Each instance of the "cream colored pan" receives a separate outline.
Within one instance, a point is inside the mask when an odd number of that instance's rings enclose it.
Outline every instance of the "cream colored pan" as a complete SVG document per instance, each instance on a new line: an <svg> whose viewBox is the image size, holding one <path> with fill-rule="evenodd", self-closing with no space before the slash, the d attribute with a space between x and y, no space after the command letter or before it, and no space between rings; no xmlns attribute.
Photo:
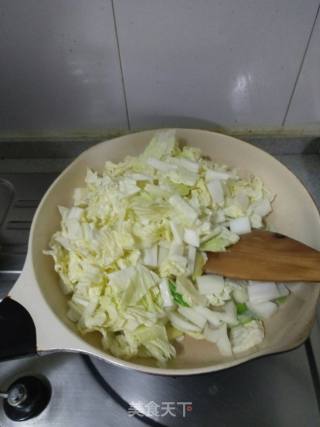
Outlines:
<svg viewBox="0 0 320 427"><path fill-rule="evenodd" d="M146 131L125 136L101 143L83 153L56 179L43 198L36 213L32 224L27 257L22 274L9 295L0 305L0 328L4 336L0 342L2 359L35 353L62 351L81 352L96 356L108 362L121 366L146 372L168 375L196 374L214 371L234 366L259 356L291 349L302 343L309 334L313 323L319 292L319 285L294 285L288 301L266 325L266 337L263 343L253 351L227 359L219 355L214 345L207 342L186 338L183 343L177 345L177 357L164 368L158 368L152 361L139 359L127 361L116 358L101 349L98 336L94 335L80 336L74 325L66 316L67 302L58 285L58 276L54 271L51 257L43 255L43 250L47 248L50 237L59 227L60 218L57 209L58 205L70 206L74 188L83 185L85 174L88 167L101 171L106 160L117 162L122 160L126 155L136 155L142 151L153 135L155 131ZM285 167L271 156L261 150L239 140L219 134L200 130L178 129L177 133L183 142L198 147L207 155L219 162L225 163L260 176L271 190L277 195L273 206L274 210L267 220L277 231L286 234L315 248L320 249L320 219L316 206L308 193L296 177Z"/></svg>

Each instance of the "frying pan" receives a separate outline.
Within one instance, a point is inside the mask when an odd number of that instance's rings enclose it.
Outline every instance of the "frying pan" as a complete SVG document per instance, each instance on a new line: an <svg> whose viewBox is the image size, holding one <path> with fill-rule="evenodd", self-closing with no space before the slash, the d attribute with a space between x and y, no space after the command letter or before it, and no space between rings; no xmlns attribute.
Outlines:
<svg viewBox="0 0 320 427"><path fill-rule="evenodd" d="M145 131L124 136L101 143L84 152L58 177L45 194L33 219L25 264L21 275L7 298L3 299L0 305L0 359L6 359L36 353L43 353L61 351L81 352L95 356L113 364L150 373L169 375L197 374L225 369L263 355L293 349L302 343L309 335L315 315L316 306L320 290L319 285L292 284L292 292L288 300L271 319L265 322L266 332L265 340L258 346L245 353L228 358L221 356L214 345L204 340L197 340L187 337L183 342L176 345L177 357L164 368L159 368L152 360L146 359L121 360L101 350L99 336L93 333L81 336L72 322L66 317L67 307L67 299L61 292L51 257L43 255L43 250L47 248L51 235L59 228L60 218L57 205L70 206L74 188L83 185L87 169L102 170L106 160L119 162L127 155L136 155L141 152L153 136L154 131ZM202 130L178 129L177 136L185 143L198 147L207 155L219 162L227 164L252 173L261 177L269 189L276 194L273 211L268 220L275 230L301 241L319 250L320 246L320 218L316 206L305 188L291 172L273 157L257 148L239 140L224 135Z"/></svg>

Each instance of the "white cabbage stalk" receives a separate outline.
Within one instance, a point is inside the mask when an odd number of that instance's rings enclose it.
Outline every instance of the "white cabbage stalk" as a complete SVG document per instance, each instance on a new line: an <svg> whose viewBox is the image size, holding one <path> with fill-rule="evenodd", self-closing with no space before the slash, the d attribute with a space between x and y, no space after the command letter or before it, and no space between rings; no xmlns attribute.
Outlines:
<svg viewBox="0 0 320 427"><path fill-rule="evenodd" d="M201 329L203 329L207 321L205 317L194 309L195 308L185 307L179 307L178 310L179 313L191 322L198 326Z"/></svg>
<svg viewBox="0 0 320 427"><path fill-rule="evenodd" d="M201 328L192 323L185 319L186 318L180 315L181 314L173 313L169 313L169 318L173 326L177 329L187 333L190 332L201 332Z"/></svg>
<svg viewBox="0 0 320 427"><path fill-rule="evenodd" d="M221 183L220 180L216 179L210 180L212 181L207 182L207 187L212 198L213 202L219 205L223 205L224 201L224 191Z"/></svg>
<svg viewBox="0 0 320 427"><path fill-rule="evenodd" d="M232 356L232 350L230 341L228 337L226 324L224 324L218 327L219 328L214 329L208 326L207 325L204 331L204 336L207 340L216 344L222 356Z"/></svg>
<svg viewBox="0 0 320 427"><path fill-rule="evenodd" d="M195 247L199 247L200 244L199 235L197 231L193 229L189 228L185 228L184 233L184 239L183 237L184 242Z"/></svg>
<svg viewBox="0 0 320 427"><path fill-rule="evenodd" d="M285 285L281 283L279 284L277 284L277 286L280 297L284 297L289 295L289 290L286 285Z"/></svg>
<svg viewBox="0 0 320 427"><path fill-rule="evenodd" d="M205 177L207 181L210 181L214 179L219 180L227 180L236 176L232 174L232 173L220 171L213 170L209 169L210 170L207 170Z"/></svg>
<svg viewBox="0 0 320 427"><path fill-rule="evenodd" d="M251 230L251 226L250 221L248 217L241 217L230 221L229 228L230 226L230 231L239 235L245 234L250 232Z"/></svg>
<svg viewBox="0 0 320 427"><path fill-rule="evenodd" d="M224 278L221 276L213 274L206 274L204 275L199 277L198 276L196 280L199 291L199 293L203 295L214 294L214 295L219 296L222 291L224 287Z"/></svg>
<svg viewBox="0 0 320 427"><path fill-rule="evenodd" d="M254 213L260 216L261 217L263 217L269 214L271 211L272 210L270 202L268 199L261 199L253 204L252 208Z"/></svg>
<svg viewBox="0 0 320 427"><path fill-rule="evenodd" d="M170 227L173 235L174 241L178 244L182 244L184 239L184 230L181 224L178 223L174 221L170 221Z"/></svg>
<svg viewBox="0 0 320 427"><path fill-rule="evenodd" d="M245 303L249 300L248 299L247 282L239 280L238 281L229 279L226 279L226 287L230 288L232 292L233 299L238 303L243 304L241 303Z"/></svg>
<svg viewBox="0 0 320 427"><path fill-rule="evenodd" d="M253 281L249 281L248 288L248 295L250 303L259 303L268 301L273 300L281 296L277 286L274 282L265 282Z"/></svg>
<svg viewBox="0 0 320 427"><path fill-rule="evenodd" d="M163 302L164 307L170 307L174 306L173 298L172 297L169 287L168 283L168 279L164 278L164 280L163 278L159 284L159 287L161 295Z"/></svg>
<svg viewBox="0 0 320 427"><path fill-rule="evenodd" d="M265 301L267 302L253 303L250 302L246 304L250 310L261 319L266 319L270 318L273 314L275 314L278 309L278 308L277 304L270 301Z"/></svg>
<svg viewBox="0 0 320 427"><path fill-rule="evenodd" d="M260 215L256 214L252 214L250 217L250 223L252 228L259 229L263 227L263 223L262 218Z"/></svg>
<svg viewBox="0 0 320 427"><path fill-rule="evenodd" d="M229 301L225 304L224 309L224 322L231 326L232 325L234 325L238 323L237 318L237 312L236 307L233 301Z"/></svg>
<svg viewBox="0 0 320 427"><path fill-rule="evenodd" d="M147 162L147 163L155 169L162 172L168 172L174 170L178 169L177 168L176 166L160 160L153 158L149 158Z"/></svg>
<svg viewBox="0 0 320 427"><path fill-rule="evenodd" d="M188 269L187 273L192 276L194 272L196 259L197 254L197 250L194 246L190 245L188 245L187 252L188 265Z"/></svg>
<svg viewBox="0 0 320 427"><path fill-rule="evenodd" d="M171 158L170 157L169 162L186 169L193 173L197 173L199 172L200 164L197 162L182 158Z"/></svg>
<svg viewBox="0 0 320 427"><path fill-rule="evenodd" d="M180 215L184 217L192 224L195 222L198 216L197 212L191 207L189 203L184 200L181 196L178 195L174 195L169 198L169 202L172 206L174 208L178 211Z"/></svg>
<svg viewBox="0 0 320 427"><path fill-rule="evenodd" d="M240 353L248 350L254 347L262 342L264 338L264 330L262 322L253 320L243 325L239 325L231 328L230 335L230 339L232 347L234 353Z"/></svg>
<svg viewBox="0 0 320 427"><path fill-rule="evenodd" d="M144 265L152 267L156 267L158 264L158 245L154 245L154 246L150 248L144 249L143 253L143 257L142 261Z"/></svg>
<svg viewBox="0 0 320 427"><path fill-rule="evenodd" d="M236 309L234 303L230 300L225 306L225 311L215 311L203 306L195 306L194 308L196 312L200 314L207 319L207 320L213 327L217 327L223 323L230 324L228 325L233 325L237 322L236 313Z"/></svg>

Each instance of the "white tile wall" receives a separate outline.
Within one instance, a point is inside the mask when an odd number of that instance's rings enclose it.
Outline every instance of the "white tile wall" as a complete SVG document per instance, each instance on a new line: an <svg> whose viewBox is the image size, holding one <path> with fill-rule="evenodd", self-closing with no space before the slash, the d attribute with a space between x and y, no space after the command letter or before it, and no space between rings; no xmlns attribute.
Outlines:
<svg viewBox="0 0 320 427"><path fill-rule="evenodd" d="M310 125L320 127L320 14L318 16L312 37L309 48L307 52L300 76L298 82L290 107L285 124L292 126L298 126L305 127Z"/></svg>
<svg viewBox="0 0 320 427"><path fill-rule="evenodd" d="M203 0L115 0L115 9L130 119L132 128L173 124L215 123L232 126L280 126L284 116L318 5L318 0L260 0L225 0L221 1Z"/></svg>
<svg viewBox="0 0 320 427"><path fill-rule="evenodd" d="M85 134L116 129L128 129L127 109L132 128L163 126L218 126L258 128L280 126L284 118L296 81L320 0L73 0L0 0L0 135L36 133ZM318 79L320 60L320 21L314 32L298 84L292 100L286 123L290 127L320 121L320 86ZM115 26L113 11L113 3L116 20ZM120 59L117 42L120 47Z"/></svg>
<svg viewBox="0 0 320 427"><path fill-rule="evenodd" d="M127 126L118 54L116 43L111 0L29 0L25 3L18 0L2 0L0 6L0 132L51 132L70 130L75 131L107 129Z"/></svg>

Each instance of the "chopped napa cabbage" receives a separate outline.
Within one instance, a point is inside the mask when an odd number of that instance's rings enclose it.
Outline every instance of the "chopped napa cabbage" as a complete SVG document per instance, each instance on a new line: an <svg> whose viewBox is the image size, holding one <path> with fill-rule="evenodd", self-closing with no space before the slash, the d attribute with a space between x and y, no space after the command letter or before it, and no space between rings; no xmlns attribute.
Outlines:
<svg viewBox="0 0 320 427"><path fill-rule="evenodd" d="M275 283L271 282L249 281L248 288L248 295L250 303L259 303L264 302L275 299L281 296L281 295L277 286Z"/></svg>
<svg viewBox="0 0 320 427"><path fill-rule="evenodd" d="M175 284L171 281L169 281L169 286L170 292L174 301L177 305L185 307L189 307L189 304L186 302L182 293L177 292L177 288Z"/></svg>
<svg viewBox="0 0 320 427"><path fill-rule="evenodd" d="M287 296L282 296L284 297L280 297L274 300L275 303L279 305L280 305L284 304L287 300Z"/></svg>
<svg viewBox="0 0 320 427"><path fill-rule="evenodd" d="M199 328L203 329L207 321L205 317L199 313L193 308L187 307L183 307L183 306L178 308L178 312L187 319L191 322L198 326Z"/></svg>
<svg viewBox="0 0 320 427"><path fill-rule="evenodd" d="M239 239L239 236L235 233L232 232L225 228L223 228L221 232L216 236L202 243L200 247L201 250L211 252L219 252L223 251L229 246L236 243Z"/></svg>
<svg viewBox="0 0 320 427"><path fill-rule="evenodd" d="M273 302L269 301L264 301L266 302L254 303L248 302L248 308L256 315L261 319L266 319L270 317L276 312L278 308L277 306L278 305Z"/></svg>
<svg viewBox="0 0 320 427"><path fill-rule="evenodd" d="M202 295L200 295L193 283L190 279L185 276L181 276L177 278L176 283L176 288L178 292L182 295L187 304L191 306L197 304L199 304L204 305L206 301L205 297Z"/></svg>
<svg viewBox="0 0 320 427"><path fill-rule="evenodd" d="M164 280L163 278L159 284L159 287L161 295L163 302L163 306L166 307L171 307L174 305L173 296L169 286L169 282L168 279L164 278Z"/></svg>
<svg viewBox="0 0 320 427"><path fill-rule="evenodd" d="M264 198L255 202L251 207L251 209L253 212L261 217L263 217L269 214L271 211L272 210L270 201L268 199L264 199Z"/></svg>
<svg viewBox="0 0 320 427"><path fill-rule="evenodd" d="M144 249L143 254L143 264L147 266L153 267L157 267L158 263L158 246L156 245L152 246L154 247Z"/></svg>
<svg viewBox="0 0 320 427"><path fill-rule="evenodd" d="M230 335L230 340L232 345L232 349L234 353L240 353L248 350L254 347L262 342L264 338L264 330L263 325L261 321L253 320L243 325L239 325L231 328Z"/></svg>
<svg viewBox="0 0 320 427"><path fill-rule="evenodd" d="M237 303L236 305L237 315L241 315L245 313L248 309L247 305L244 303Z"/></svg>
<svg viewBox="0 0 320 427"><path fill-rule="evenodd" d="M148 145L141 156L145 159L152 157L158 159L164 159L168 156L170 156L175 152L177 147L177 143L175 134L175 130L166 130L168 131L157 132Z"/></svg>
<svg viewBox="0 0 320 427"><path fill-rule="evenodd" d="M234 324L237 322L236 317L236 310L234 305L230 300L230 302L233 306L229 305L227 308L227 304L225 311L222 311L212 310L206 307L202 306L196 306L194 307L195 311L202 315L202 316L206 318L210 325L214 326L212 327L217 327L224 323L229 324Z"/></svg>
<svg viewBox="0 0 320 427"><path fill-rule="evenodd" d="M277 284L278 291L280 295L280 296L272 301L274 302L279 305L280 305L284 304L287 300L288 295L289 297L290 292L288 286L285 285L281 283L279 284ZM298 285L296 284L290 284L290 289L292 289L292 286Z"/></svg>
<svg viewBox="0 0 320 427"><path fill-rule="evenodd" d="M281 297L285 297L289 295L289 290L284 284L280 283L278 284L277 285L278 291Z"/></svg>
<svg viewBox="0 0 320 427"><path fill-rule="evenodd" d="M178 223L174 221L170 221L170 226L172 233L174 242L181 245L183 241L184 237L184 228Z"/></svg>
<svg viewBox="0 0 320 427"><path fill-rule="evenodd" d="M206 171L206 173L205 177L207 181L214 180L212 179L221 180L227 180L235 176L233 174L228 172L222 171L212 170L210 169Z"/></svg>
<svg viewBox="0 0 320 427"><path fill-rule="evenodd" d="M250 219L250 226L253 228L259 229L263 227L263 221L261 216L257 214L252 214L249 219Z"/></svg>
<svg viewBox="0 0 320 427"><path fill-rule="evenodd" d="M239 281L228 279L226 279L225 282L226 287L231 290L232 296L232 297L236 303L242 304L247 302L248 300L248 293L247 286L245 281L237 280Z"/></svg>
<svg viewBox="0 0 320 427"><path fill-rule="evenodd" d="M220 352L223 356L232 356L232 350L230 341L227 332L227 328L226 324L223 324L217 328L214 329L208 326L205 328L204 332L204 336L207 340L212 342L216 344Z"/></svg>
<svg viewBox="0 0 320 427"><path fill-rule="evenodd" d="M196 339L207 339L216 344L221 354L228 356L258 343L263 337L263 326L257 320L272 314L282 298L287 298L288 290L284 285L246 283L204 273L207 258L206 251L223 251L239 240L239 235L253 228L263 228L263 218L270 213L273 197L259 178L254 176L240 177L237 171L203 157L200 149L186 145L180 146L172 129L156 133L149 144L139 156L129 156L118 163L106 161L104 169L100 173L88 169L82 188L75 188L72 207L59 207L61 226L52 237L46 254L52 256L55 270L59 276L60 285L68 300L67 316L75 323L82 334L99 333L104 350L122 358L151 357L161 364L176 356L172 340L180 340L187 334Z"/></svg>
<svg viewBox="0 0 320 427"><path fill-rule="evenodd" d="M196 254L194 263L194 267L192 277L193 281L194 280L198 277L202 275L204 267L207 261L207 256L205 252L203 252L197 251Z"/></svg>
<svg viewBox="0 0 320 427"><path fill-rule="evenodd" d="M213 274L207 274L197 278L196 281L199 291L200 294L205 294L203 295L212 294L218 295L223 291L224 285L224 280L222 276L220 276Z"/></svg>
<svg viewBox="0 0 320 427"><path fill-rule="evenodd" d="M199 241L199 235L197 231L193 229L187 228L185 228L184 235L184 242L195 247L199 247L200 242Z"/></svg>
<svg viewBox="0 0 320 427"><path fill-rule="evenodd" d="M186 201L180 196L176 194L174 194L169 198L169 202L172 206L172 208L176 210L176 213L179 218L180 222L184 224L185 225L192 225L196 220L198 216L198 214L194 208Z"/></svg>
<svg viewBox="0 0 320 427"><path fill-rule="evenodd" d="M240 217L230 221L229 227L230 225L230 230L238 235L249 233L251 230L251 226L250 221L248 217Z"/></svg>
<svg viewBox="0 0 320 427"><path fill-rule="evenodd" d="M186 333L195 332L201 332L201 328L193 323L189 322L185 317L177 313L169 313L169 318L172 324L176 329Z"/></svg>
<svg viewBox="0 0 320 427"><path fill-rule="evenodd" d="M212 198L213 203L220 205L223 205L224 203L224 191L221 183L220 180L217 179L207 182L207 187L209 191Z"/></svg>

